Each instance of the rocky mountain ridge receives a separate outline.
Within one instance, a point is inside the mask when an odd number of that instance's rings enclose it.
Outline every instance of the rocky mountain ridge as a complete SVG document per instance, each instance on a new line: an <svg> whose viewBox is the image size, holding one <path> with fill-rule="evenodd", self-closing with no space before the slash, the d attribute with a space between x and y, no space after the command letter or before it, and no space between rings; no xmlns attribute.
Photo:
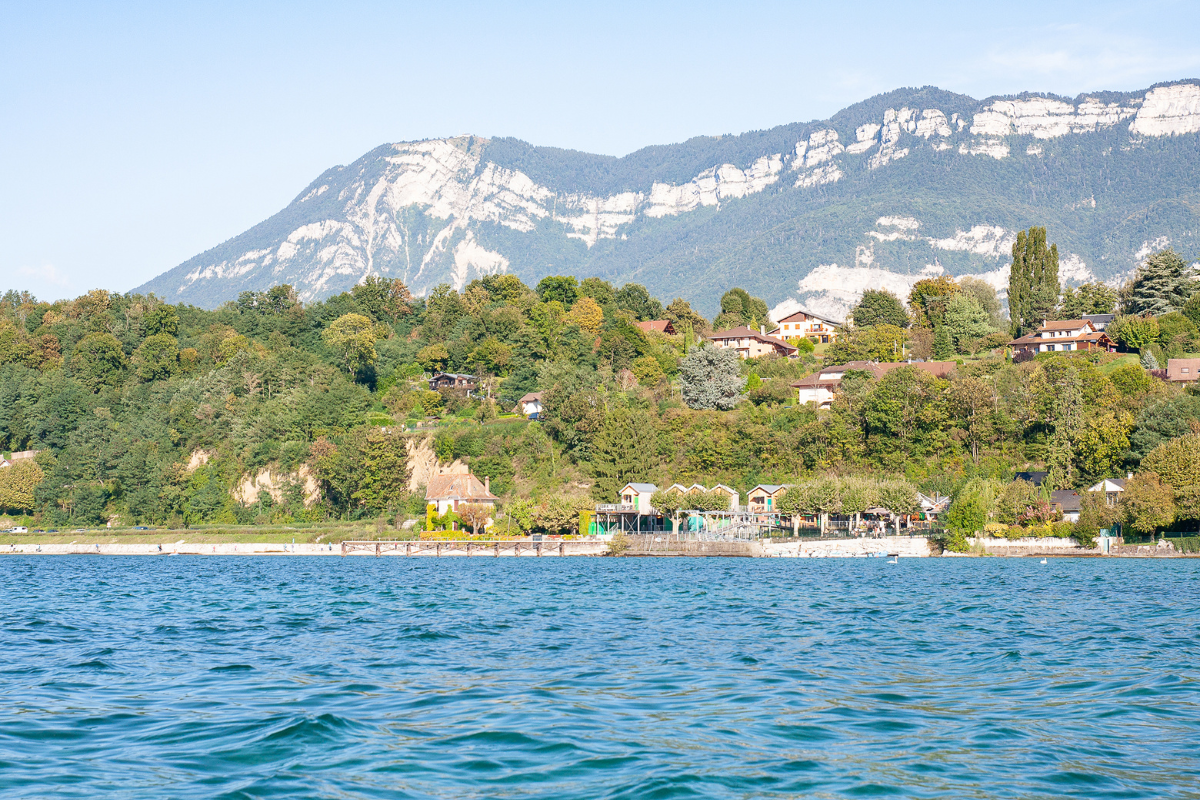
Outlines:
<svg viewBox="0 0 1200 800"><path fill-rule="evenodd" d="M704 137L614 158L470 136L383 145L348 166L327 170L276 216L138 288L211 308L245 290L291 282L306 301L343 291L371 273L402 278L418 295L443 282L459 288L477 276L508 271L533 284L547 274L599 275L620 282L636 280L664 298L683 296L709 311L722 289L739 284L756 291L784 311L801 302L836 313L844 310L865 287L884 285L903 294L915 279L934 274L978 274L1003 287L1008 253L1016 229L1045 223L1064 254L1062 276L1072 281L1112 279L1128 271L1151 249L1171 242L1188 254L1195 243L1200 169L1200 84L1191 81L1159 85L1140 93L1091 93L1074 99L1029 94L981 101L935 89L898 90L850 107L827 121L788 125L738 136Z"/></svg>

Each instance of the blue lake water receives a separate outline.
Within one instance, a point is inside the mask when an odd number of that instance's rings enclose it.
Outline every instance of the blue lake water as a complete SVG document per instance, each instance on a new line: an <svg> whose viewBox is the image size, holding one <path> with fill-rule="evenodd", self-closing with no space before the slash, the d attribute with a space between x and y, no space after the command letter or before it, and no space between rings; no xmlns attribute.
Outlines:
<svg viewBox="0 0 1200 800"><path fill-rule="evenodd" d="M1129 798L1200 797L1200 561L933 559L886 564L881 560L365 558L3 557L0 563L0 797L133 797L523 798L1046 797Z"/></svg>

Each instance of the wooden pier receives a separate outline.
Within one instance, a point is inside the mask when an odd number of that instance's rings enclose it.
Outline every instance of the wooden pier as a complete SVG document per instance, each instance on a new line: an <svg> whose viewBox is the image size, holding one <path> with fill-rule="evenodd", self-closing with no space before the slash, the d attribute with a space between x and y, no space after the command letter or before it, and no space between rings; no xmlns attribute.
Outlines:
<svg viewBox="0 0 1200 800"><path fill-rule="evenodd" d="M602 555L607 549L607 544L599 541L577 540L551 540L512 539L506 540L434 540L399 541L342 541L340 555L413 556L522 557Z"/></svg>

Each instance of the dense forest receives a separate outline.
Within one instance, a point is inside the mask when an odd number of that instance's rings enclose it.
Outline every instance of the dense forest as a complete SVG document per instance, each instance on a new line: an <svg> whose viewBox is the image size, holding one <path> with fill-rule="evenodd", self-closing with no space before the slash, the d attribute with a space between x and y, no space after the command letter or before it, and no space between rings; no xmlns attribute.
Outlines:
<svg viewBox="0 0 1200 800"><path fill-rule="evenodd" d="M1008 322L986 285L943 278L920 283L906 301L870 292L854 316L860 322L825 353L805 341L799 359L769 357L741 362L700 343L711 323L678 298L665 306L640 285L553 276L530 288L512 275L495 275L415 300L401 282L372 277L348 292L306 306L287 285L250 293L211 312L142 295L96 292L50 304L13 290L0 299L0 451L41 451L0 471L0 507L47 525L244 523L422 517L423 491L410 483L413 450L425 441L442 464L461 458L503 498L505 512L523 528L568 529L575 510L613 498L624 481L725 483L744 491L758 483L798 483L832 475L844 480L900 480L962 499L962 509L982 508L983 523L1002 521L1007 488L1016 471L1049 468L1054 488L1078 487L1157 463L1138 497L1158 491L1157 516L1141 527L1160 528L1200 518L1188 448L1200 453L1200 396L1154 377L1155 359L1197 351L1200 296L1114 321L1144 358L1112 353L1056 353L1015 364L1005 350ZM791 383L826 363L861 357L894 362L914 355L958 360L948 380L903 367L879 379L851 370L830 410L797 405ZM1135 286L1123 295L1095 285L1064 296L1056 310L1070 315L1145 300ZM762 300L735 289L721 296L719 325L762 324ZM430 390L428 377L442 370L476 375L476 391ZM541 391L546 409L536 422L512 412L519 397ZM238 487L268 470L278 490L247 493ZM671 319L675 335L642 331L639 320ZM1045 500L1033 492L1024 501L1028 512Z"/></svg>

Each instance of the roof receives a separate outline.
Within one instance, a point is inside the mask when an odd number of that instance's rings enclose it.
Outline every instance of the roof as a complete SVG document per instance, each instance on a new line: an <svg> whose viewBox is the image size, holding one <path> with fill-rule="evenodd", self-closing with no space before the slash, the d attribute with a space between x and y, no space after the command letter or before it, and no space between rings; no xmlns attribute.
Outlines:
<svg viewBox="0 0 1200 800"><path fill-rule="evenodd" d="M797 350L796 347L780 339L763 334L759 331L751 329L745 326L739 326L728 330L714 333L708 336L708 340L718 340L748 338L753 338L759 341L778 346L791 351Z"/></svg>
<svg viewBox="0 0 1200 800"><path fill-rule="evenodd" d="M1072 490L1055 490L1051 492L1051 504L1061 507L1064 512L1081 511L1081 498L1079 494Z"/></svg>
<svg viewBox="0 0 1200 800"><path fill-rule="evenodd" d="M1105 324L1114 320L1116 315L1114 314L1087 314L1082 315L1083 319L1090 321L1094 324L1097 323Z"/></svg>
<svg viewBox="0 0 1200 800"><path fill-rule="evenodd" d="M786 321L793 321L793 318L802 315L813 318L839 326L844 326L844 320L836 320L831 317L810 311L803 307L801 307L786 316L776 320L776 324L781 324Z"/></svg>
<svg viewBox="0 0 1200 800"><path fill-rule="evenodd" d="M1125 478L1107 478L1102 480L1088 489L1089 492L1108 491L1108 484L1112 484L1116 491L1124 491L1126 482Z"/></svg>
<svg viewBox="0 0 1200 800"><path fill-rule="evenodd" d="M1024 471L1015 473L1013 481L1024 480L1031 483L1035 486L1040 486L1044 480L1048 475L1048 471Z"/></svg>
<svg viewBox="0 0 1200 800"><path fill-rule="evenodd" d="M654 331L665 333L674 332L674 326L670 320L648 320L636 323L637 327L642 330L647 332Z"/></svg>
<svg viewBox="0 0 1200 800"><path fill-rule="evenodd" d="M1200 378L1200 358L1195 358L1191 359L1168 359L1167 368L1167 377L1169 381L1192 381ZM1182 372L1186 369L1187 373Z"/></svg>
<svg viewBox="0 0 1200 800"><path fill-rule="evenodd" d="M760 489L769 494L775 494L780 490L788 487L789 485L758 484L749 491L752 493Z"/></svg>
<svg viewBox="0 0 1200 800"><path fill-rule="evenodd" d="M518 402L520 403L533 402L535 401L540 402L542 399L542 392L531 392L523 396Z"/></svg>
<svg viewBox="0 0 1200 800"><path fill-rule="evenodd" d="M428 482L426 490L426 501L437 500L497 501L500 499L490 492L483 482L472 474L458 474L454 475L439 475L431 477Z"/></svg>
<svg viewBox="0 0 1200 800"><path fill-rule="evenodd" d="M1068 330L1073 330L1090 326L1090 321L1085 318L1067 320L1045 321L1043 325L1037 330L1041 331Z"/></svg>
<svg viewBox="0 0 1200 800"><path fill-rule="evenodd" d="M635 483L631 482L626 484L622 488L622 490L627 487L631 487L636 491L640 493L644 493L646 492L653 493L658 490L654 484L644 483Z"/></svg>
<svg viewBox="0 0 1200 800"><path fill-rule="evenodd" d="M446 377L458 379L462 378L463 379L475 380L475 376L471 374L443 372L438 372L432 376L431 380L437 380L435 379Z"/></svg>
<svg viewBox="0 0 1200 800"><path fill-rule="evenodd" d="M1056 344L1090 341L1089 342L1111 341L1104 331L1093 331L1080 336L1042 338L1036 333L1031 333L1009 342L1009 346L1043 344L1047 343Z"/></svg>

